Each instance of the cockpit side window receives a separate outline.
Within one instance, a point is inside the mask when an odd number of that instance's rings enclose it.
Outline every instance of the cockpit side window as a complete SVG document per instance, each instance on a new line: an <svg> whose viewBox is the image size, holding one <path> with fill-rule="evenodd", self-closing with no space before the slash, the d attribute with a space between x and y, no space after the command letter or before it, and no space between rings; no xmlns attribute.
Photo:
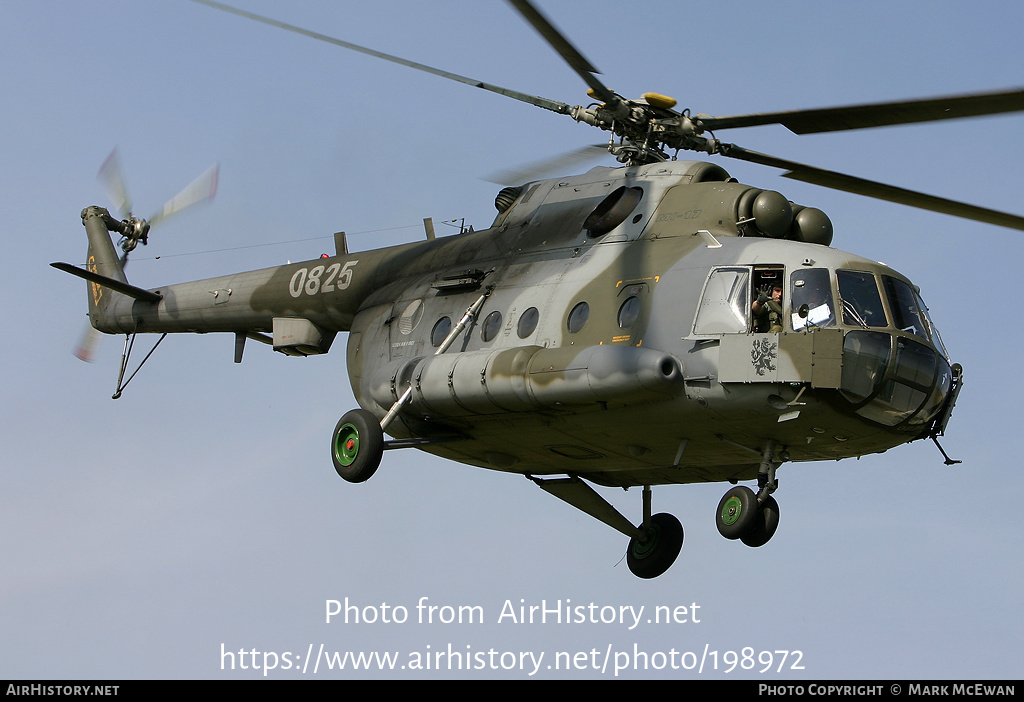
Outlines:
<svg viewBox="0 0 1024 702"><path fill-rule="evenodd" d="M831 327L836 324L836 317L829 273L828 269L820 268L794 270L791 277L791 286L792 290L790 301L792 312L792 328L797 331L808 329Z"/></svg>
<svg viewBox="0 0 1024 702"><path fill-rule="evenodd" d="M878 287L873 273L845 270L838 270L837 276L843 324L865 328L874 327L885 327L887 322Z"/></svg>
<svg viewBox="0 0 1024 702"><path fill-rule="evenodd" d="M928 323L922 315L922 307L920 299L911 286L899 279L889 276L883 276L884 286L891 310L894 316L894 325L900 329L930 341Z"/></svg>
<svg viewBox="0 0 1024 702"><path fill-rule="evenodd" d="M749 291L749 269L742 267L724 267L713 270L707 281L698 311L693 331L698 335L747 332L749 327L750 300Z"/></svg>
<svg viewBox="0 0 1024 702"><path fill-rule="evenodd" d="M948 353L943 343L939 332L931 318L929 311L919 294L915 290L915 297L918 303L918 307L921 316L925 324L927 332L931 338L933 343L944 357L948 358Z"/></svg>

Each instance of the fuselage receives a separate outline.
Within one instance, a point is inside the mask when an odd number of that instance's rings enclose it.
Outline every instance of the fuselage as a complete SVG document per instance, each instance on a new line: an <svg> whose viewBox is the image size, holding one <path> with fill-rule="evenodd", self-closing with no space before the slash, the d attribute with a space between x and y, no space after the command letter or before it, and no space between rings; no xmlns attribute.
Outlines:
<svg viewBox="0 0 1024 702"><path fill-rule="evenodd" d="M411 383L413 398L387 430L396 438L450 437L423 449L474 466L535 474L573 473L609 486L753 478L765 440L784 446L788 461L835 459L875 453L925 435L946 410L954 379L949 360L920 297L907 279L884 265L816 243L767 237L750 209L759 190L734 182L717 166L684 161L629 168L597 168L582 175L504 190L492 228L451 237L356 253L153 289L163 297L156 303L116 295L92 321L107 332L230 332L271 337L277 350L300 355L327 352L337 332L348 331L347 368L358 403L381 418ZM435 357L440 343L470 305L484 297L478 313L450 349ZM769 330L756 304L764 288L782 287L780 310Z"/></svg>

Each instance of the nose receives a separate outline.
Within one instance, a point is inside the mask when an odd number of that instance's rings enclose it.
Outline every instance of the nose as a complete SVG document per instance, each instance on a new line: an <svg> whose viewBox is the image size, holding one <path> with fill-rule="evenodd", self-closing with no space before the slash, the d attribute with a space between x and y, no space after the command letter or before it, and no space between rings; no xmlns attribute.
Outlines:
<svg viewBox="0 0 1024 702"><path fill-rule="evenodd" d="M854 407L855 412L866 419L905 431L921 432L927 428L947 406L953 384L953 372L948 362L930 345L899 335L873 331L851 331L846 334L843 347L842 394Z"/></svg>

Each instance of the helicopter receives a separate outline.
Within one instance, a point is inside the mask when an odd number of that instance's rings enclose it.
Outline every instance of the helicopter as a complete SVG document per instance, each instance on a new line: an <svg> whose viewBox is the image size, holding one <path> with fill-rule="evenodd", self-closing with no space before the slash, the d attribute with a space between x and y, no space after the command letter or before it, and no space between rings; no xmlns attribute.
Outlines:
<svg viewBox="0 0 1024 702"><path fill-rule="evenodd" d="M124 263L158 218L138 219L122 204L122 220L97 205L82 211L89 247L86 268L60 263L52 265L88 281L90 322L100 332L126 335L115 398L120 396L134 339L138 333L233 333L237 363L248 339L292 357L329 353L338 333L347 331L346 367L359 407L341 416L330 439L332 463L340 477L355 484L372 478L386 449L415 448L465 464L527 476L543 489L628 536L627 565L640 578L658 577L674 563L683 545L683 528L675 516L652 511L652 486L698 482L733 482L718 505L715 521L722 536L757 548L772 539L779 522L777 471L786 463L857 457L944 435L963 382L963 369L952 362L917 290L909 279L883 264L831 248L832 225L826 214L773 192L742 184L713 162L675 160L670 153L689 150L786 169L797 180L1023 230L1024 219L759 154L713 138L713 131L776 123L805 134L1024 110L1024 91L779 113L712 117L676 110L673 98L653 93L629 100L606 88L588 61L531 3L511 2L587 85L594 103L576 106L512 91L369 50L206 0L198 2L517 99L609 133L608 149L622 165L572 176L510 184L498 193L491 227L410 244L352 253L344 234L337 234L335 256L147 290L127 282ZM642 520L635 525L590 487L642 487ZM766 324L759 310L777 306ZM120 256L110 234L120 235Z"/></svg>

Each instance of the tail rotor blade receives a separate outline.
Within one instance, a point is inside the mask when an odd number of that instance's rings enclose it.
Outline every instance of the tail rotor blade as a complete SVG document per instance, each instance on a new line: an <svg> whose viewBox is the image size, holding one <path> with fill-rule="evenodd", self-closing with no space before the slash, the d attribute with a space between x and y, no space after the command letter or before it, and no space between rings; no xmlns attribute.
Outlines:
<svg viewBox="0 0 1024 702"><path fill-rule="evenodd" d="M107 192L110 201L114 206L122 218L130 217L132 205L126 189L118 152L116 147L108 157L99 170L98 177Z"/></svg>
<svg viewBox="0 0 1024 702"><path fill-rule="evenodd" d="M216 195L219 173L219 164L214 164L173 198L167 202L161 210L148 219L151 226L152 226L185 209L194 205L211 200Z"/></svg>
<svg viewBox="0 0 1024 702"><path fill-rule="evenodd" d="M100 333L90 325L84 331L74 351L74 355L81 360L87 362L92 362L96 348L100 340Z"/></svg>

